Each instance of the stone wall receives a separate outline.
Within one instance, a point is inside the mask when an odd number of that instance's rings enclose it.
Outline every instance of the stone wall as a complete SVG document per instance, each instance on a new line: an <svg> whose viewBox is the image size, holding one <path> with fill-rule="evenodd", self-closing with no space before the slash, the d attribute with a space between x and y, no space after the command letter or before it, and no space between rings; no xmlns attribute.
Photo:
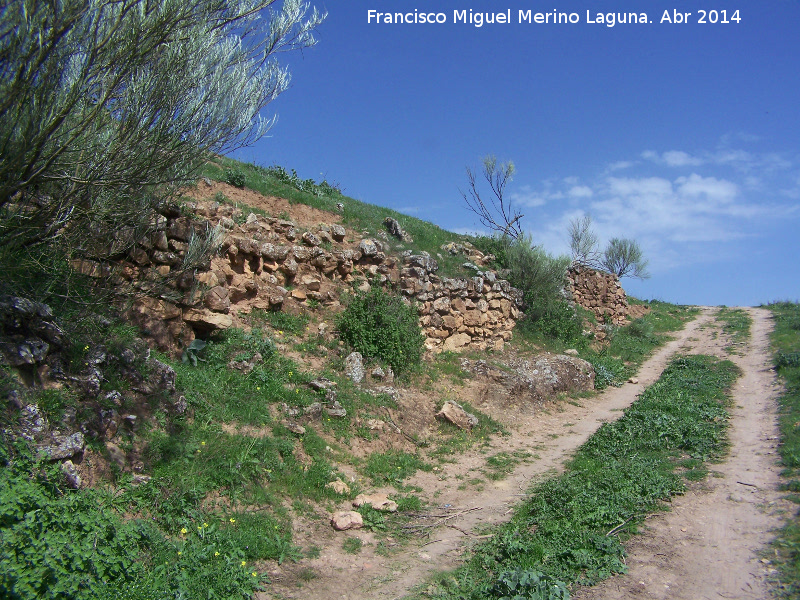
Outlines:
<svg viewBox="0 0 800 600"><path fill-rule="evenodd" d="M498 348L509 338L521 306L521 294L491 271L481 271L474 265L475 277L456 279L437 277L438 262L430 255L406 252L399 258L386 255L384 243L374 239L360 239L341 225L322 223L305 231L289 220L251 213L245 220L241 211L233 206L209 201L188 204L182 211L177 205L166 206L156 220L156 231L138 244L113 270L114 278L140 292L127 310L127 317L138 324L164 350L180 350L198 335L240 324L237 315L257 309L299 312L313 302L338 308L340 292L355 287L364 291L376 283L400 290L405 297L418 303L421 323L430 350L448 350ZM215 229L224 233L219 252L213 259L190 270L184 269L192 241L206 237ZM109 274L109 267L85 261L75 265L89 275ZM482 258L471 248L468 255L472 259ZM184 215L188 207L194 216Z"/></svg>
<svg viewBox="0 0 800 600"><path fill-rule="evenodd" d="M475 276L470 278L445 278L436 276L437 262L426 254L416 256L407 251L403 257L400 286L403 294L417 301L421 315L420 322L426 335L426 346L432 350L457 351L467 346L474 349L502 349L504 342L511 338L511 331L519 315L522 304L522 293L504 280L499 279L493 271L477 271Z"/></svg>
<svg viewBox="0 0 800 600"><path fill-rule="evenodd" d="M616 275L576 265L569 269L567 275L566 292L568 297L578 305L594 314L598 322L606 324L622 325L626 323L626 318L628 314L628 304L626 294Z"/></svg>

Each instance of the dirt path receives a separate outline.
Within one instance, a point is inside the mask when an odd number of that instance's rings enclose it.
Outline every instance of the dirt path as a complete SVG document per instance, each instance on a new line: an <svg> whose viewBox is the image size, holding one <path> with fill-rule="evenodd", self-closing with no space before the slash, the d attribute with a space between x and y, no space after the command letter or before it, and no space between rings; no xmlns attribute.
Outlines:
<svg viewBox="0 0 800 600"><path fill-rule="evenodd" d="M641 535L633 538L628 546L629 573L575 593L574 598L582 600L627 599L713 600L718 599L762 599L770 597L764 581L771 568L768 559L762 556L771 531L781 524L780 512L787 508L778 491L776 398L780 390L770 366L768 335L772 327L769 312L763 309L747 309L753 319L751 340L740 355L728 356L744 371L734 390L734 406L731 411L731 453L723 464L711 466L717 473L698 488L673 501L671 511L649 518ZM701 345L692 351L711 353ZM728 357L724 352L715 354Z"/></svg>
<svg viewBox="0 0 800 600"><path fill-rule="evenodd" d="M305 528L298 529L296 537L305 548L312 542L321 548L320 557L297 564L286 563L272 572L273 585L256 599L281 598L312 600L387 600L401 598L435 571L457 567L464 546L480 536L480 527L507 521L512 506L518 502L531 482L560 469L562 462L604 422L616 419L647 386L655 382L674 353L701 353L727 357L727 342L714 321L715 309L703 309L703 313L643 365L637 377L640 383L610 389L594 397L572 403L560 402L554 410L509 416L488 413L510 427L512 435L492 441L490 448L474 449L433 473L420 473L408 483L422 487L428 500L440 506L443 514L457 515L431 532L430 537L392 553L392 539L383 539L383 547L389 547L388 556L377 553L379 538L364 530L336 534L327 527L315 527L310 537L302 538ZM752 341L743 357L733 357L747 374L738 383L732 438L735 450L729 462L719 467L725 478L709 480L709 487L728 485L712 500L709 492L695 492L677 500L675 513L652 520L654 531L662 522L667 534L680 532L666 553L663 540L652 549L649 561L637 546L630 561L631 575L578 593L584 599L640 597L644 590L655 592L654 598L700 598L694 580L687 580L686 596L674 595L680 576L657 570L661 564L679 565L682 555L687 558L680 571L688 573L694 564L696 572L710 581L707 554L723 548L719 563L734 562L733 554L747 556L766 539L764 532L744 542L745 530L766 532L776 521L755 506L775 500L766 490L775 489L769 470L775 443L774 418L769 399L774 398L775 382L767 368L767 337L770 325L765 311L752 310L755 321ZM501 482L477 480L489 454L521 450L535 454ZM710 499L704 504L707 515L677 510L696 496ZM343 536L358 537L364 545L358 555L342 551ZM742 510L742 515L717 511L719 504ZM685 515L682 523L667 523L672 514ZM648 534L636 542L647 552ZM719 537L727 532L738 540L734 543ZM760 520L756 524L745 514L756 513ZM639 563L648 574L636 575ZM701 523L708 524L708 531L700 531ZM753 572L764 569L752 562ZM737 485L737 480L759 487ZM480 483L467 486L471 477ZM761 597L729 595L733 598ZM629 592L623 587L632 581Z"/></svg>

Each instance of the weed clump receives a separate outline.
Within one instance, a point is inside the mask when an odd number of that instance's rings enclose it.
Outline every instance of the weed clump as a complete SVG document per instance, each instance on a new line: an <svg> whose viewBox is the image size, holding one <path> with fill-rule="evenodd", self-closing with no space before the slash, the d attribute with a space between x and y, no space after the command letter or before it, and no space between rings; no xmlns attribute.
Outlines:
<svg viewBox="0 0 800 600"><path fill-rule="evenodd" d="M347 301L345 309L337 319L336 324L340 338L352 348L364 356L390 365L395 372L399 374L410 370L420 363L424 348L424 340L418 320L417 312L412 305L407 305L400 297L390 294L375 284L368 292L356 294Z"/></svg>

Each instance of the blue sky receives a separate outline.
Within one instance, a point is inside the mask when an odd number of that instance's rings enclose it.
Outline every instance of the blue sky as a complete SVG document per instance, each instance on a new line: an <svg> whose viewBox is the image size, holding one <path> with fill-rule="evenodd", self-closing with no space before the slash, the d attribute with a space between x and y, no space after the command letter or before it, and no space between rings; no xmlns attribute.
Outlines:
<svg viewBox="0 0 800 600"><path fill-rule="evenodd" d="M477 218L466 210L458 189L466 186L465 166L477 167L487 153L515 163L516 173L506 192L525 216L522 226L552 253L567 253L566 228L571 218L590 213L602 240L617 236L638 239L650 260L651 279L622 281L634 296L695 304L752 305L779 299L800 299L800 34L800 1L782 0L709 3L554 0L550 3L429 0L360 0L316 5L329 11L315 48L282 57L294 73L292 87L267 108L280 116L268 138L236 153L237 158L265 165L276 164L295 169L301 177L340 183L347 195L421 218L453 231L478 231ZM446 16L444 24L368 24L370 9L380 12L438 12ZM511 11L511 23L475 25L454 22L454 10L480 12ZM518 10L577 13L578 24L518 23ZM607 25L587 22L587 9L595 22L599 13L645 12L651 23ZM699 24L700 10L716 9L741 22ZM677 11L690 14L687 24L660 22L665 11Z"/></svg>

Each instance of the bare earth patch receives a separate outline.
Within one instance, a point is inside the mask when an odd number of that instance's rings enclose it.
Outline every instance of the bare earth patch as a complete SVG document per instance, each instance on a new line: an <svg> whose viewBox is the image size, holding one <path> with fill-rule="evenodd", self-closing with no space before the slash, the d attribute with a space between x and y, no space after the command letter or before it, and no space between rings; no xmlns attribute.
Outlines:
<svg viewBox="0 0 800 600"><path fill-rule="evenodd" d="M644 364L637 376L638 383L610 389L593 397L533 407L475 406L507 426L511 435L490 440L430 472L418 474L405 483L423 488L422 495L440 516L438 527L427 529L428 535L404 545L363 530L335 534L327 523L327 513L296 520L296 541L305 548L315 544L320 550L320 557L274 568L270 574L274 584L256 598L349 599L399 599L436 571L457 567L465 547L481 537L483 527L505 521L532 481L559 470L564 460L604 422L617 419L646 387L655 382L674 353L709 354L727 358L729 342L714 321L714 308L706 310ZM629 544L631 573L576 592L575 597L583 599L616 598L765 598L763 578L770 566L756 555L770 537L768 532L779 524L775 447L777 443L774 400L778 389L769 366L768 333L771 327L767 310L749 309L754 320L751 343L737 356L731 357L745 372L736 385L731 427L732 454L724 464L711 466L723 476L712 477L673 502L673 510L648 519L645 530ZM496 481L487 477L487 458L502 451L524 457L509 476ZM346 536L360 538L363 550L350 555L341 548ZM349 508L345 501L336 510Z"/></svg>

